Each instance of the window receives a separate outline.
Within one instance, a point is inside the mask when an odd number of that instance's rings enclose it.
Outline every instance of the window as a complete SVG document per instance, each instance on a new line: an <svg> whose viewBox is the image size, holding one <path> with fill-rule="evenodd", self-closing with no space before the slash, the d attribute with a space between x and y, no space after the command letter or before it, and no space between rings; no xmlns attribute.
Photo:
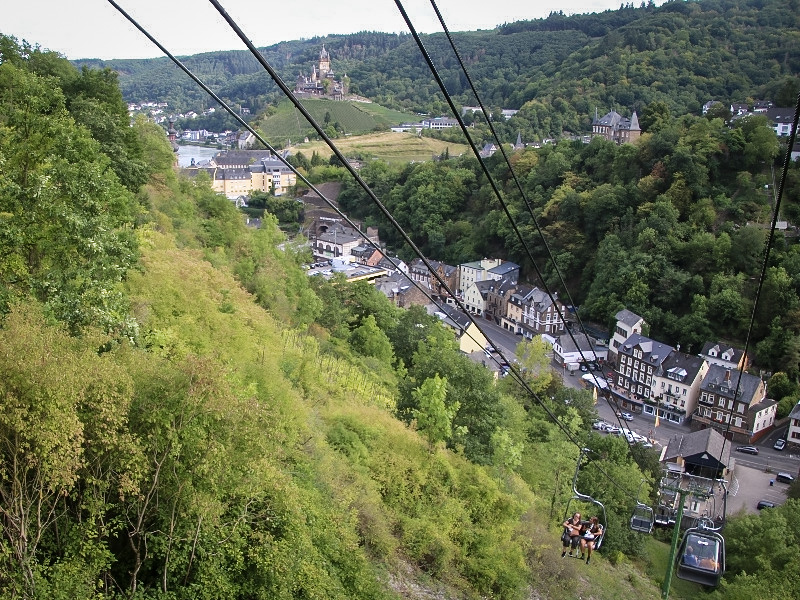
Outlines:
<svg viewBox="0 0 800 600"><path fill-rule="evenodd" d="M618 378L618 385L622 386L623 384L623 379L622 375L619 375Z"/></svg>
<svg viewBox="0 0 800 600"><path fill-rule="evenodd" d="M687 390L688 389L684 388L682 393L685 397L687 393Z"/></svg>
<svg viewBox="0 0 800 600"><path fill-rule="evenodd" d="M742 403L738 403L736 408L736 412L741 413L739 414L744 414L745 405Z"/></svg>
<svg viewBox="0 0 800 600"><path fill-rule="evenodd" d="M734 425L737 427L741 427L742 425L742 420L740 417L736 417L734 420Z"/></svg>
<svg viewBox="0 0 800 600"><path fill-rule="evenodd" d="M623 354L620 358L620 360L621 364L625 364L627 359L628 358L624 355Z"/></svg>
<svg viewBox="0 0 800 600"><path fill-rule="evenodd" d="M652 374L653 370L652 366L648 366L647 370L648 374Z"/></svg>
<svg viewBox="0 0 800 600"><path fill-rule="evenodd" d="M723 407L725 406L725 398L721 397L720 397L718 401L718 406Z"/></svg>
<svg viewBox="0 0 800 600"><path fill-rule="evenodd" d="M640 384L637 388L637 393L641 395L642 393L642 387Z"/></svg>
<svg viewBox="0 0 800 600"><path fill-rule="evenodd" d="M650 376L647 376L645 383L649 386L651 384L651 380Z"/></svg>
<svg viewBox="0 0 800 600"><path fill-rule="evenodd" d="M645 388L644 393L645 397L649 398L650 396L650 390L647 388Z"/></svg>
<svg viewBox="0 0 800 600"><path fill-rule="evenodd" d="M663 390L665 387L665 382L662 381L661 384L661 389Z"/></svg>

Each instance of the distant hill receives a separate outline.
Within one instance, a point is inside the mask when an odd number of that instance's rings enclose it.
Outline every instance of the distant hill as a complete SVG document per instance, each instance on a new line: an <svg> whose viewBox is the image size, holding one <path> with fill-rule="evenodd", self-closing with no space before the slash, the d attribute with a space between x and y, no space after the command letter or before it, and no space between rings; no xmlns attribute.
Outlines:
<svg viewBox="0 0 800 600"><path fill-rule="evenodd" d="M510 121L498 123L502 137L512 140L519 130L526 140L588 131L596 109L603 114L612 108L626 116L656 101L664 102L674 114L698 113L705 101L744 102L750 99L768 99L787 106L800 89L800 2L796 0L682 0L634 8L632 4L600 13L567 16L560 12L543 19L511 23L492 30L451 34L485 104L491 108L521 109ZM409 35L363 32L277 44L260 50L290 86L299 72L309 70L323 43L330 54L334 71L348 75L351 91L390 108L437 115L449 110L414 41ZM280 92L246 50L198 54L185 59L187 65L225 99L248 107L254 115L281 98ZM91 67L109 67L119 72L124 97L129 100L165 100L177 110L210 106L210 102L199 89L164 58L144 60L84 61ZM450 94L463 106L476 103L443 34L422 35L423 42Z"/></svg>

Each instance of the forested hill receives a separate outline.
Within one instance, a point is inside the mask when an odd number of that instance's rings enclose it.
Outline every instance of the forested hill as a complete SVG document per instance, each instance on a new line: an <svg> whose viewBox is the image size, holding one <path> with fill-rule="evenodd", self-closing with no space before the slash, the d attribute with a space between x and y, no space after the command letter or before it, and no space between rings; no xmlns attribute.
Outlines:
<svg viewBox="0 0 800 600"><path fill-rule="evenodd" d="M531 140L560 134L562 129L577 133L587 130L596 107L602 112L615 108L625 114L658 100L666 102L674 114L696 113L709 98L738 103L751 99L771 99L778 105L792 105L800 64L800 5L799 0L678 0L657 6L627 7L601 13L566 16L557 12L544 19L511 23L492 30L452 34L486 105L524 110L509 127ZM292 82L299 71L308 72L323 43L331 54L334 71L349 75L353 91L385 105L433 114L445 113L447 108L411 36L364 32L276 44L261 50L286 81ZM276 87L245 50L202 54L185 58L188 65L224 98L258 110L279 96ZM177 109L205 107L210 101L165 58L144 60L84 61L89 66L106 66L118 71L123 94L128 100L164 100ZM467 90L467 83L441 33L421 36L450 93L463 105L476 104Z"/></svg>

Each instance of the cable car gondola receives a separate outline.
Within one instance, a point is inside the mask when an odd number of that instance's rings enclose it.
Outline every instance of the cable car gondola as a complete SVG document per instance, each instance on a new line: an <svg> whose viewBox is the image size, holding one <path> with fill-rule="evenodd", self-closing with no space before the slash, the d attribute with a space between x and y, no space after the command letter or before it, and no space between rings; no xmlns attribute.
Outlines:
<svg viewBox="0 0 800 600"><path fill-rule="evenodd" d="M594 549L599 550L605 538L607 531L607 519L604 504L588 495L580 493L577 489L577 479L580 467L583 457L589 450L585 448L582 448L576 467L572 483L573 495L567 502L564 519L566 521L573 512L571 512L572 503L579 501L592 504L599 508L598 519L602 527L602 534L594 540Z"/></svg>

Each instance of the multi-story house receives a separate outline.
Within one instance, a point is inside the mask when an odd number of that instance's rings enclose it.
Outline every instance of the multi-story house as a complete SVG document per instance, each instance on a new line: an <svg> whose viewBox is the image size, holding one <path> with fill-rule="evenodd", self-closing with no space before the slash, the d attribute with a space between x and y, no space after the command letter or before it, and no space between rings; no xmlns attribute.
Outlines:
<svg viewBox="0 0 800 600"><path fill-rule="evenodd" d="M701 384L698 403L692 419L692 428L697 429L714 428L729 439L743 443L751 443L767 432L774 422L777 403L766 398L765 383L757 376L711 364Z"/></svg>
<svg viewBox="0 0 800 600"><path fill-rule="evenodd" d="M770 126L775 132L778 137L787 137L791 135L792 131L792 125L794 118L794 107L783 108L779 107L772 107L766 110L766 115L770 122Z"/></svg>
<svg viewBox="0 0 800 600"><path fill-rule="evenodd" d="M458 278L458 288L462 294L466 293L467 288L473 283L488 280L498 280L505 277L517 280L519 280L519 265L507 261L505 262L500 259L489 259L485 258L479 261L475 261L459 265Z"/></svg>
<svg viewBox="0 0 800 600"><path fill-rule="evenodd" d="M516 279L503 278L499 280L492 280L488 282L489 286L486 293L486 304L485 317L499 323L501 318L506 316L509 299L518 286Z"/></svg>
<svg viewBox="0 0 800 600"><path fill-rule="evenodd" d="M344 257L350 257L352 250L358 247L363 241L363 237L359 232L352 228L337 223L330 226L326 231L319 234L313 242L312 248L313 254L317 257L328 259Z"/></svg>
<svg viewBox="0 0 800 600"><path fill-rule="evenodd" d="M609 360L613 362L617 360L618 349L629 337L635 333L642 334L646 323L643 318L624 308L616 314L616 327L609 344Z"/></svg>
<svg viewBox="0 0 800 600"><path fill-rule="evenodd" d="M254 191L271 192L277 196L284 194L292 186L296 184L296 174L268 151L239 150L241 151L222 151L210 160L208 166L200 168L190 168L189 172L207 171L211 178L213 190L230 198L248 195Z"/></svg>
<svg viewBox="0 0 800 600"><path fill-rule="evenodd" d="M434 273L429 270L422 259L416 258L409 264L409 277L431 291L432 294L441 298L447 299L450 295L447 291L447 288L454 292L457 288L458 268L438 261L430 260L428 262L432 268ZM440 278L446 284L446 288L440 281ZM434 274L439 275L438 279Z"/></svg>
<svg viewBox="0 0 800 600"><path fill-rule="evenodd" d="M620 400L625 408L642 414L646 402L652 397L653 393L652 387L655 375L668 357L675 350L671 346L648 338L638 333L633 333L618 349L618 359L614 376L614 384L611 389L613 394Z"/></svg>
<svg viewBox="0 0 800 600"><path fill-rule="evenodd" d="M546 334L557 335L564 332L565 326L563 318L565 307L558 300L557 295L553 293L553 298L546 292L535 287L529 301L524 304L522 320L523 326L523 335L531 339L534 335Z"/></svg>
<svg viewBox="0 0 800 600"><path fill-rule="evenodd" d="M471 283L463 293L462 301L466 310L476 315L484 316L486 312L489 289L497 283L493 280L485 280Z"/></svg>
<svg viewBox="0 0 800 600"><path fill-rule="evenodd" d="M636 112L634 111L630 119L623 117L613 110L602 117L598 117L597 110L592 125L592 137L601 137L619 144L630 143L636 140L640 137L641 133Z"/></svg>
<svg viewBox="0 0 800 600"><path fill-rule="evenodd" d="M564 306L557 300L557 295L553 293L554 303L546 292L527 284L519 284L513 292L506 297L505 313L500 319L500 324L503 328L530 339L536 335L543 334L558 335L565 330L563 317L565 310Z"/></svg>
<svg viewBox="0 0 800 600"><path fill-rule="evenodd" d="M789 414L789 426L787 436L787 443L796 446L800 446L800 403L797 403Z"/></svg>
<svg viewBox="0 0 800 600"><path fill-rule="evenodd" d="M650 401L646 399L642 412L655 418L656 414L659 418L675 423L683 423L687 416L692 414L696 408L700 386L709 368L709 364L701 357L687 354L677 350L672 352L653 374Z"/></svg>

